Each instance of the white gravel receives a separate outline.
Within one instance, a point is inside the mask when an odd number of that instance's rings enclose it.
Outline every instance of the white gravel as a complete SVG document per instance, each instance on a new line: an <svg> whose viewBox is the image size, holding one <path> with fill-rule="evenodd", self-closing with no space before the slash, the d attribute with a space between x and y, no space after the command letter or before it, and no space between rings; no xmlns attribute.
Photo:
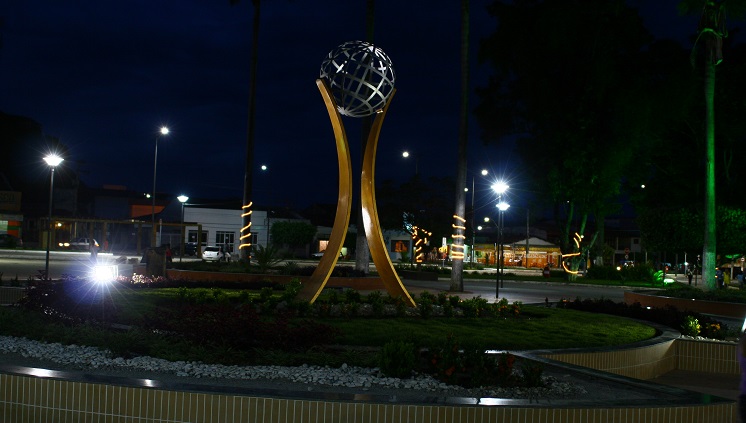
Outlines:
<svg viewBox="0 0 746 423"><path fill-rule="evenodd" d="M81 370L97 373L140 376L146 373L156 373L155 379L159 379L158 375L205 380L228 381L237 386L257 386L314 391L341 389L373 393L432 393L440 396L518 398L560 398L583 397L589 392L584 385L561 380L554 376L545 376L546 388L496 388L468 389L443 383L427 375L418 374L409 379L402 379L383 376L377 368L366 368L344 365L338 368L302 365L298 367L272 366L244 366L209 364L198 362L170 361L145 356L126 359L112 356L110 352L93 347L40 342L16 337L0 336L0 353L8 357L18 357L21 361L28 360L29 366L37 365L41 362L50 363L58 370ZM251 384L250 381L262 381L261 385Z"/></svg>

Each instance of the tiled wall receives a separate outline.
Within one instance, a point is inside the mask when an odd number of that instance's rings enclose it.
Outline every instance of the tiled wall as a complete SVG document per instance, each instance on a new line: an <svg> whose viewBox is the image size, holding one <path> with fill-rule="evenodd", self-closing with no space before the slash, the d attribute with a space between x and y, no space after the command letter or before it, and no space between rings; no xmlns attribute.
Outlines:
<svg viewBox="0 0 746 423"><path fill-rule="evenodd" d="M159 422L163 423L194 422L216 423L229 422L275 423L304 422L356 423L391 422L453 423L464 422L511 422L560 423L580 421L589 423L670 422L712 423L735 421L735 402L721 402L695 406L628 407L550 408L538 405L534 407L504 406L409 405L405 404L282 399L116 386L63 380L41 377L0 374L0 422L19 423L99 422L112 423ZM691 341L676 339L648 346L623 350L561 354L544 354L547 358L639 379L649 379L675 369L738 374L735 345L713 342Z"/></svg>
<svg viewBox="0 0 746 423"><path fill-rule="evenodd" d="M730 343L707 342L688 340L677 340L675 345L676 347L676 369L701 372L731 374L740 375L740 368L737 358L737 345Z"/></svg>
<svg viewBox="0 0 746 423"><path fill-rule="evenodd" d="M691 371L713 373L740 374L740 368L736 358L736 345L731 343L710 342L676 339L665 342L643 347L600 352L561 353L543 354L542 356L550 359L633 378L645 380L651 379L677 369Z"/></svg>
<svg viewBox="0 0 746 423"><path fill-rule="evenodd" d="M221 423L238 422L265 423L314 422L343 423L454 423L469 422L504 423L513 422L558 423L582 422L591 423L677 422L698 423L735 422L735 402L720 402L694 406L663 405L659 407L591 407L585 408L536 406L532 407L501 406L412 405L392 403L375 403L269 398L116 386L36 377L0 374L0 421L11 423L52 423L71 422L134 423L153 422L166 423L189 422Z"/></svg>
<svg viewBox="0 0 746 423"><path fill-rule="evenodd" d="M652 379L675 369L677 364L675 341L671 340L647 346L621 350L613 350L598 352L559 353L543 354L544 357L563 362L642 380Z"/></svg>

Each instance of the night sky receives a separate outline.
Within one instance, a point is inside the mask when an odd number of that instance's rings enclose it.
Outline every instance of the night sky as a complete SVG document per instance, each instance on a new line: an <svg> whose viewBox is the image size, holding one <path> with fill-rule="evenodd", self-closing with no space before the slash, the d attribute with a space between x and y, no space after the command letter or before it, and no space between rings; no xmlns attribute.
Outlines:
<svg viewBox="0 0 746 423"><path fill-rule="evenodd" d="M157 191L177 195L183 193L194 198L242 197L247 123L249 70L253 9L250 0L231 7L228 1L167 0L119 2L80 0L73 6L54 0L7 0L0 8L4 23L0 53L0 112L29 117L40 123L46 135L57 137L71 149L64 165L78 169L84 182L95 188L109 183L144 192L152 191L155 139L162 124L172 132L158 141ZM259 56L254 184L255 204L302 206L336 201L337 167L332 129L315 82L324 56L341 42L365 38L365 1L263 1ZM397 91L384 124L378 150L376 179L408 180L415 173L415 163L400 156L405 149L416 155L420 177L455 175L460 84L459 69L460 2L456 0L417 1L377 0L375 42L393 59ZM497 175L509 178L512 187L520 188L520 165L510 152L483 146L473 117L470 132L469 182L476 174L478 202L491 202L488 185ZM696 31L696 19L677 17L675 0L629 0L640 8L655 35L684 41ZM483 85L490 69L477 63L476 46L495 26L485 10L489 1L471 0L472 87ZM344 117L355 163L359 162L359 120ZM492 173L486 180L478 174L484 167ZM269 171L258 170L265 163ZM39 154L39 167L45 166Z"/></svg>

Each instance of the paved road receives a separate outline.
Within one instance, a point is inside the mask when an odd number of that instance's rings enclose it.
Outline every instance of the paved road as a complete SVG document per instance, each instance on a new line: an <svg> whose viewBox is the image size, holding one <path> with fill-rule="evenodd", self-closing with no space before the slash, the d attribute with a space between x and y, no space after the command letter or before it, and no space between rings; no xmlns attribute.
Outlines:
<svg viewBox="0 0 746 423"><path fill-rule="evenodd" d="M617 302L623 301L623 294L626 288L581 285L550 282L539 282L506 280L499 290L499 298L505 298L510 302L519 301L525 304L538 303L544 303L546 299L554 303L563 299L573 300L578 297L583 298L607 298ZM479 296L491 302L496 299L496 281L472 280L467 279L464 283L464 292L456 294L462 297L474 297ZM433 293L450 290L450 280L441 279L437 282L407 280L403 282L411 294L415 295L424 290Z"/></svg>
<svg viewBox="0 0 746 423"><path fill-rule="evenodd" d="M623 301L624 288L580 285L557 283L505 280L499 291L499 298L507 298L509 302L520 301L527 304L534 303L542 303L547 299L551 302L556 302L564 298L570 300L577 298L607 298L616 302ZM37 277L39 271L45 268L46 251L20 250L0 250L0 270L3 280L17 278L22 281ZM67 252L51 251L50 256L50 275L54 280L65 274L83 274L91 270L91 258L89 252ZM474 297L479 296L493 302L496 297L495 280L466 279L464 283L464 292L457 295L464 297ZM412 295L417 295L424 290L433 293L449 290L450 281L444 278L436 281L403 280L405 285ZM98 256L98 263L113 263L120 255L101 252ZM540 270L523 270L538 275ZM521 272L521 270L511 269L511 272ZM198 260L190 257L182 260Z"/></svg>
<svg viewBox="0 0 746 423"><path fill-rule="evenodd" d="M0 249L0 271L3 281L16 278L20 280L34 279L46 266L46 252L34 250L8 250ZM90 272L93 262L89 252L64 251L50 251L49 271L51 279L57 279L64 275L81 275ZM138 257L132 254L98 253L96 263L101 264L114 264L116 260L124 256L128 258ZM184 257L184 261L194 261L199 259L192 257ZM175 257L174 261L179 261L180 257Z"/></svg>

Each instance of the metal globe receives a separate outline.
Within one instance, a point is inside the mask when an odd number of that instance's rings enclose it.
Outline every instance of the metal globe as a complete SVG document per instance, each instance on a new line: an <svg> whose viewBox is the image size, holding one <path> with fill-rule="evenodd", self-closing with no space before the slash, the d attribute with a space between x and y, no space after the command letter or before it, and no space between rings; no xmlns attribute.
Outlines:
<svg viewBox="0 0 746 423"><path fill-rule="evenodd" d="M394 70L390 59L382 49L370 43L362 41L348 41L338 46L328 54L321 66L320 77L327 81L333 96L337 104L340 114L352 117L362 117L371 115L382 111L393 91L395 78Z"/></svg>

